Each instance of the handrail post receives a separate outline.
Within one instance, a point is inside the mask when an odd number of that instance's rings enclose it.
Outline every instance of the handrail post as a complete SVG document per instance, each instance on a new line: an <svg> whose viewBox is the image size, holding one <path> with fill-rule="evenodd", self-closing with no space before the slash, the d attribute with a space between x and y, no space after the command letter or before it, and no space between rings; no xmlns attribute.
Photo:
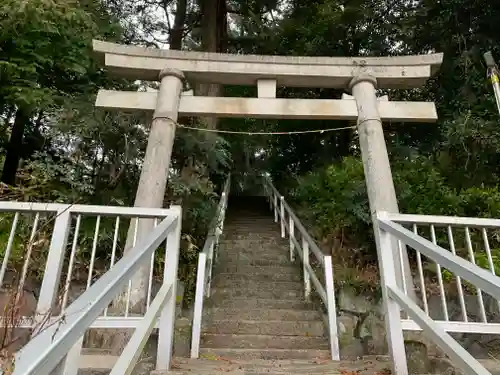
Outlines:
<svg viewBox="0 0 500 375"><path fill-rule="evenodd" d="M272 211L272 190L269 185L269 182L266 177L263 176L263 181L264 191L267 199L268 201L269 207Z"/></svg>
<svg viewBox="0 0 500 375"><path fill-rule="evenodd" d="M331 256L325 256L324 259L325 283L325 287L327 299L327 304L328 324L330 347L331 354L332 360L340 360L340 352L338 338L338 333L336 312L335 289L333 275L333 269L332 260Z"/></svg>
<svg viewBox="0 0 500 375"><path fill-rule="evenodd" d="M273 197L274 215L274 220L277 224L278 220L278 198L276 194L274 193L273 192Z"/></svg>
<svg viewBox="0 0 500 375"><path fill-rule="evenodd" d="M159 321L158 352L156 366L156 370L161 370L168 371L170 368L173 351L174 328L176 311L177 283L178 267L180 248L180 244L182 221L182 210L180 206L171 207L176 209L177 213L176 215L177 219L174 228L167 234L165 263L163 283L172 284L172 292L166 302Z"/></svg>
<svg viewBox="0 0 500 375"><path fill-rule="evenodd" d="M205 289L204 285L205 283L206 267L207 261L206 254L200 252L198 260L198 268L196 284L196 291L194 307L192 332L191 345L190 358L198 358L199 356L200 339L203 307L203 305L205 294Z"/></svg>
<svg viewBox="0 0 500 375"><path fill-rule="evenodd" d="M36 311L35 323L33 328L32 337L34 337L46 327L44 326L50 323L51 312L57 299L58 287L60 282L61 272L64 260L67 243L71 225L71 213L70 209L65 209L61 211L57 211L45 270ZM52 374L76 375L78 371L78 362L75 363L74 359L79 357L83 340L78 340L65 357L60 362L54 370ZM75 356L78 352L78 357Z"/></svg>
<svg viewBox="0 0 500 375"><path fill-rule="evenodd" d="M280 210L281 218L280 222L281 228L281 237L284 238L285 238L285 213L284 200L284 196L280 196Z"/></svg>
<svg viewBox="0 0 500 375"><path fill-rule="evenodd" d="M229 189L230 177L228 177L225 188L221 195L220 210L217 210L216 215L216 226L214 231L215 237L215 242L214 246L212 250L213 253L211 259L212 259L211 266L217 259L218 255L218 251L219 241L220 237L223 232L224 223L226 210L227 209ZM212 229L210 227L209 231Z"/></svg>
<svg viewBox="0 0 500 375"><path fill-rule="evenodd" d="M375 233L378 238L376 242L378 257L383 301L385 324L387 335L387 341L392 362L392 373L400 375L408 375L408 371L404 341L402 326L401 322L400 307L397 302L390 298L388 290L388 286L398 288L396 276L396 266L391 252L393 241L391 234L379 228L379 218L376 216L374 224Z"/></svg>
<svg viewBox="0 0 500 375"><path fill-rule="evenodd" d="M50 314L57 297L58 288L60 281L61 271L64 259L71 222L71 212L67 210L57 212L47 260L44 275L37 306L37 314L38 318L43 318L46 314ZM37 330L34 330L33 335L38 334ZM44 327L34 327L40 330Z"/></svg>
<svg viewBox="0 0 500 375"><path fill-rule="evenodd" d="M303 238L302 237L303 266L304 284L305 298L306 300L310 300L311 289L311 285L310 276L308 271L309 261L309 243Z"/></svg>
<svg viewBox="0 0 500 375"><path fill-rule="evenodd" d="M207 259L207 265L208 270L206 280L207 280L206 287L206 297L210 297L211 293L211 288L212 272L213 268L214 248L214 242L213 240L211 245L210 245L208 254Z"/></svg>
<svg viewBox="0 0 500 375"><path fill-rule="evenodd" d="M295 258L294 247L294 240L293 242L294 236L294 231L295 227L293 219L291 215L289 215L289 236L290 256L290 260L293 262Z"/></svg>

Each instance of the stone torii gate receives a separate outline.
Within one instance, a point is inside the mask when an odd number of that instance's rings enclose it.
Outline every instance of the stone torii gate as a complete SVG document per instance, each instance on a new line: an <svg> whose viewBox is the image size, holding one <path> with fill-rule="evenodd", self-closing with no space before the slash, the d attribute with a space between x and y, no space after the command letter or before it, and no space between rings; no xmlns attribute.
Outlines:
<svg viewBox="0 0 500 375"><path fill-rule="evenodd" d="M399 89L420 87L440 68L443 54L417 55L413 56L352 58L348 57L299 57L244 55L176 51L127 46L94 40L93 47L111 73L124 78L160 81L159 92L130 92L101 90L95 103L99 107L129 110L148 110L154 113L144 162L136 195L135 206L150 207L162 207L178 116L252 117L257 118L358 120L357 125L371 212L381 210L397 213L398 207L382 125L382 121L405 122L434 122L438 119L435 105L431 102L405 102L377 100L376 88ZM181 92L184 78L192 82L215 83L230 85L258 85L258 98L212 97L203 97ZM339 100L327 99L292 99L276 98L276 85L294 87L349 89L353 96ZM396 264L404 264L405 282L401 270L396 276L399 287L404 281L408 291L414 292L407 254L399 251L397 244L393 244L393 254ZM131 298L137 302L143 297L140 285L135 285ZM147 232L149 228L144 224L138 231L139 236ZM143 275L146 284L148 275Z"/></svg>

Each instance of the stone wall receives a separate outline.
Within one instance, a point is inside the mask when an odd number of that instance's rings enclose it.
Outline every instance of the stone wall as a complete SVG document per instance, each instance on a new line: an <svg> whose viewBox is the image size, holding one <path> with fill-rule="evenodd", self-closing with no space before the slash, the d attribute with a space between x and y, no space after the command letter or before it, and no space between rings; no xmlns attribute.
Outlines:
<svg viewBox="0 0 500 375"><path fill-rule="evenodd" d="M344 287L337 291L338 324L341 355L347 358L356 358L365 355L384 355L388 353L382 303L380 294L365 292L361 293L349 287ZM500 335L452 333L452 336L470 353L477 358L500 358ZM405 339L412 350L424 350L420 347L425 346L425 355L439 357L444 354L419 331L405 331ZM477 322L481 321L477 295L467 294L465 298L468 320ZM483 295L488 322L500 322L500 316L498 303L487 295ZM462 316L459 297L455 296L447 296L448 311L450 321L462 321ZM429 314L435 319L443 319L443 310L439 293L428 296Z"/></svg>

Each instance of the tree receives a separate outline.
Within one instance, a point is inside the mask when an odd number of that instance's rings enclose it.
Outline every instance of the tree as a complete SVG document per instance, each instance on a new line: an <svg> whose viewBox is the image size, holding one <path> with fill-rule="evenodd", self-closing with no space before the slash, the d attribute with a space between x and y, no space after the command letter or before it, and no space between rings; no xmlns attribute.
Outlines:
<svg viewBox="0 0 500 375"><path fill-rule="evenodd" d="M62 105L66 99L84 89L99 72L95 69L89 47L92 39L99 35L109 36L116 32L117 24L108 24L106 30L101 30L95 20L104 12L90 0L70 1L32 0L28 1L6 0L0 6L0 13L3 19L0 35L0 112L12 112L14 118L2 174L2 182L13 185L17 169L22 155L24 134L28 127L38 128L44 115L50 116L53 110Z"/></svg>

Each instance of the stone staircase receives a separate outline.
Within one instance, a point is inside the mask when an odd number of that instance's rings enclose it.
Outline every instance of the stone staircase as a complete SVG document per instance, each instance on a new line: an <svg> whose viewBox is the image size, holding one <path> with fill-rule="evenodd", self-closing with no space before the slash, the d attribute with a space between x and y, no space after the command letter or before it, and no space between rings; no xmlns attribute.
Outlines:
<svg viewBox="0 0 500 375"><path fill-rule="evenodd" d="M317 309L305 301L300 269L289 260L288 241L281 238L278 224L274 223L264 199L245 197L230 202L223 235L220 245L212 283L212 295L206 305L202 329L201 348L201 357L220 357L245 360L264 359L328 359L330 355L322 318Z"/></svg>

